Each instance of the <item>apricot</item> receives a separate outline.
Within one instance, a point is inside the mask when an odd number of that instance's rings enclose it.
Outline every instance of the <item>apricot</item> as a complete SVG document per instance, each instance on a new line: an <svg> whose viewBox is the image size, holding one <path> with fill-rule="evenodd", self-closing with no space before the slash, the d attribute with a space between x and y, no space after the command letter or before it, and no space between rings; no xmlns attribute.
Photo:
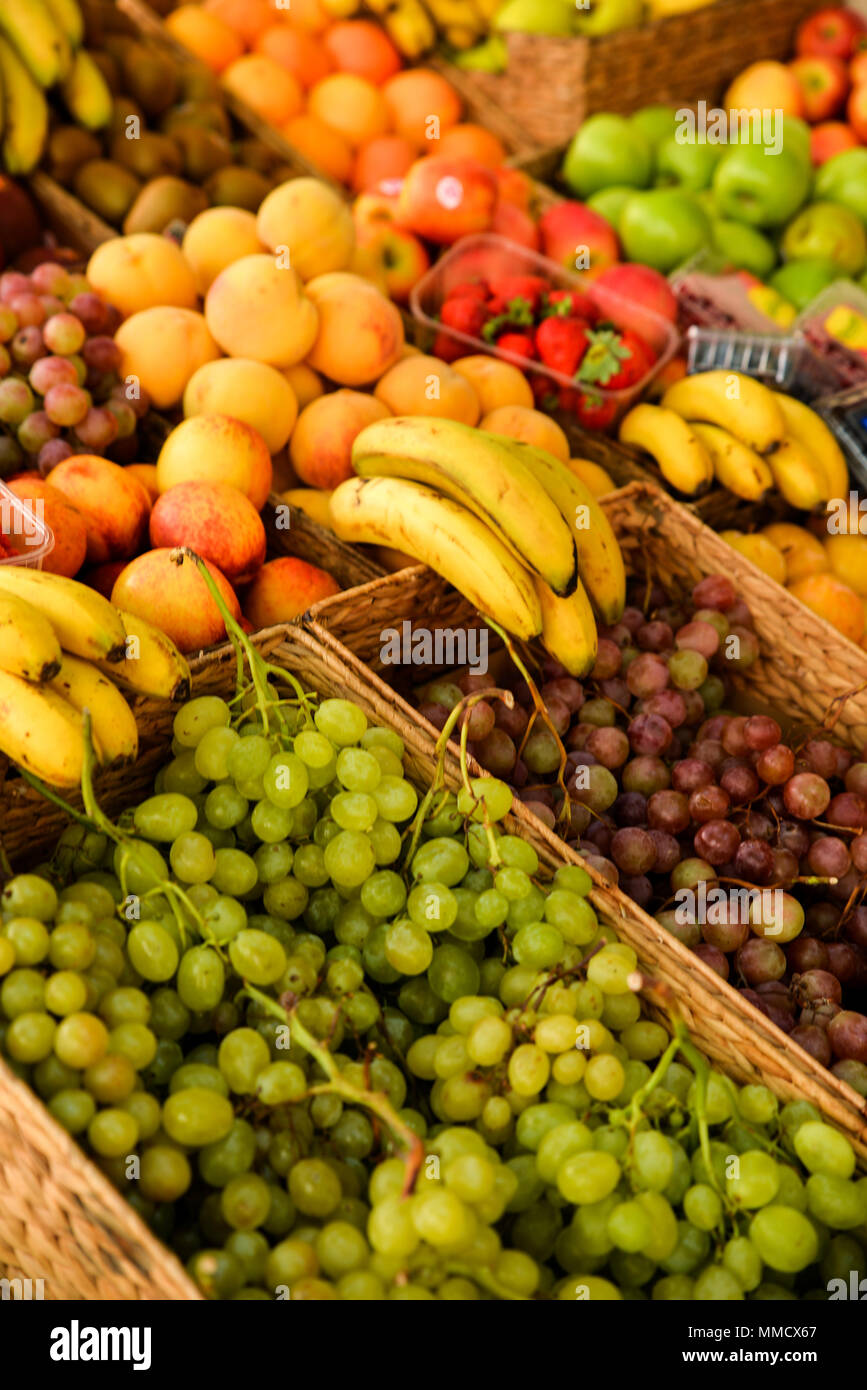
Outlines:
<svg viewBox="0 0 867 1390"><path fill-rule="evenodd" d="M332 73L316 84L309 93L308 110L340 134L352 148L357 149L368 141L386 133L390 125L388 108L381 90L368 80L351 73Z"/></svg>
<svg viewBox="0 0 867 1390"><path fill-rule="evenodd" d="M272 59L260 53L248 53L236 59L223 73L222 81L227 90L248 105L259 118L269 124L279 127L284 125L302 110L304 101L301 85L293 75Z"/></svg>
<svg viewBox="0 0 867 1390"><path fill-rule="evenodd" d="M272 479L271 457L262 436L248 424L228 416L202 414L186 419L171 432L162 447L157 464L157 480L161 494L183 482L204 480L230 484L247 497L258 512L263 507L270 491Z"/></svg>
<svg viewBox="0 0 867 1390"><path fill-rule="evenodd" d="M497 168L502 165L506 157L506 151L497 136L483 127L473 123L459 123L443 131L434 148L437 155L449 157L465 157L474 159L492 168Z"/></svg>
<svg viewBox="0 0 867 1390"><path fill-rule="evenodd" d="M541 412L521 406L510 405L500 407L486 414L479 423L479 428L494 433L505 435L546 451L564 462L568 462L570 455L568 440L563 430L549 417Z"/></svg>
<svg viewBox="0 0 867 1390"><path fill-rule="evenodd" d="M194 309L198 303L195 275L177 244L168 238L151 233L137 233L103 242L93 253L88 263L86 275L92 289L114 305L125 318L148 308L169 306Z"/></svg>
<svg viewBox="0 0 867 1390"><path fill-rule="evenodd" d="M306 356L312 367L340 385L357 386L375 382L399 357L404 341L403 323L398 310L376 287L358 276L343 272L333 272L308 281L306 291L319 316L318 332Z"/></svg>
<svg viewBox="0 0 867 1390"><path fill-rule="evenodd" d="M114 337L122 353L121 376L127 379L134 377L159 410L171 407L180 401L189 380L198 368L220 356L220 352L203 315L188 309L168 307L153 307L134 314L121 325Z"/></svg>
<svg viewBox="0 0 867 1390"><path fill-rule="evenodd" d="M77 575L85 561L87 548L87 526L81 514L59 491L54 490L46 479L21 477L7 480L7 485L17 498L32 505L33 512L51 529L54 544L51 551L43 557L41 568L45 571L71 578Z"/></svg>
<svg viewBox="0 0 867 1390"><path fill-rule="evenodd" d="M526 377L520 369L497 358L480 354L474 354L451 362L452 369L468 380L478 396L482 417L503 406L517 406L533 408L534 397Z"/></svg>
<svg viewBox="0 0 867 1390"><path fill-rule="evenodd" d="M274 253L288 247L288 260L303 281L347 267L355 245L355 229L349 206L335 189L313 177L290 179L272 190L260 205L256 220L259 240Z"/></svg>
<svg viewBox="0 0 867 1390"><path fill-rule="evenodd" d="M331 14L318 0L291 0L291 20L293 27L300 28L311 34L318 35L327 29L333 21Z"/></svg>
<svg viewBox="0 0 867 1390"><path fill-rule="evenodd" d="M826 572L830 569L830 561L818 537L804 527L789 522L777 522L764 527L761 533L781 551L786 562L786 583L790 585L810 575Z"/></svg>
<svg viewBox="0 0 867 1390"><path fill-rule="evenodd" d="M326 48L318 39L301 29L293 28L287 24L273 23L265 31L259 34L253 46L256 52L266 56L293 75L303 88L310 88L332 72L335 65Z"/></svg>
<svg viewBox="0 0 867 1390"><path fill-rule="evenodd" d="M851 641L859 643L865 631L865 611L860 597L850 588L835 576L829 573L818 573L803 578L789 585L789 591L815 613L827 621Z"/></svg>
<svg viewBox="0 0 867 1390"><path fill-rule="evenodd" d="M276 559L265 564L244 593L244 615L255 629L271 626L290 621L303 613L313 604L340 591L340 587L329 573L299 558L291 556Z"/></svg>
<svg viewBox="0 0 867 1390"><path fill-rule="evenodd" d="M402 68L400 53L380 25L369 19L347 19L334 22L323 37L323 45L334 65L341 72L353 73L366 79L379 87Z"/></svg>
<svg viewBox="0 0 867 1390"><path fill-rule="evenodd" d="M353 390L342 389L319 397L300 412L289 446L289 455L294 471L302 482L312 488L333 489L341 482L355 475L351 459L352 444L357 435L368 425L387 417L390 413L387 405L372 396Z"/></svg>
<svg viewBox="0 0 867 1390"><path fill-rule="evenodd" d="M184 416L219 415L230 416L251 426L261 435L271 456L276 454L288 441L298 414L297 400L291 386L283 374L275 368L252 359L236 358L223 358L207 364L198 370L189 381L183 397Z"/></svg>
<svg viewBox="0 0 867 1390"><path fill-rule="evenodd" d="M617 485L605 468L594 462L589 460L570 458L568 462L568 467L590 490L594 496L602 496L616 489Z"/></svg>
<svg viewBox="0 0 867 1390"><path fill-rule="evenodd" d="M170 35L216 73L220 73L241 56L244 50L244 41L222 18L199 4L186 4L175 9L163 20Z"/></svg>
<svg viewBox="0 0 867 1390"><path fill-rule="evenodd" d="M429 69L415 68L399 72L385 83L382 92L391 120L392 128L411 142L417 150L433 153L437 152L436 139L460 120L462 109L460 98L447 80L438 73Z"/></svg>
<svg viewBox="0 0 867 1390"><path fill-rule="evenodd" d="M435 416L457 421L473 427L478 423L481 414L478 396L470 381L437 357L415 354L402 359L387 371L377 384L374 394L395 415Z"/></svg>
<svg viewBox="0 0 867 1390"><path fill-rule="evenodd" d="M232 584L250 580L264 563L266 550L265 528L255 507L232 486L226 483L206 481L188 481L177 485L160 496L151 513L149 531L152 546L159 547L188 546L204 558L213 562Z"/></svg>
<svg viewBox="0 0 867 1390"><path fill-rule="evenodd" d="M828 536L823 543L823 547L835 576L847 585L863 598L867 596L867 537L860 534L840 534Z"/></svg>
<svg viewBox="0 0 867 1390"><path fill-rule="evenodd" d="M306 363L302 362L283 370L282 374L292 388L300 411L313 400L324 394L325 388L322 380L318 373Z"/></svg>
<svg viewBox="0 0 867 1390"><path fill-rule="evenodd" d="M346 183L352 170L353 154L349 145L341 135L318 117L305 112L295 117L282 127L282 133L293 147L324 172L340 183Z"/></svg>
<svg viewBox="0 0 867 1390"><path fill-rule="evenodd" d="M288 367L306 358L317 338L319 320L315 304L305 295L298 272L281 258L263 253L243 257L221 271L209 288L205 302L205 315L208 327L217 343L229 356L251 358L278 367Z"/></svg>
<svg viewBox="0 0 867 1390"><path fill-rule="evenodd" d="M736 551L756 565L761 571L783 586L786 580L786 561L781 551L765 536L760 533L746 534L733 529L720 532L721 538L731 545Z"/></svg>
<svg viewBox="0 0 867 1390"><path fill-rule="evenodd" d="M96 455L73 455L60 463L51 472L50 487L77 510L86 528L86 559L89 564L98 565L112 560L125 559L134 554L145 532L150 505L146 491L142 484L122 467Z"/></svg>
<svg viewBox="0 0 867 1390"><path fill-rule="evenodd" d="M324 528L333 529L330 513L330 499L334 489L321 489L305 487L286 490L281 495L282 499Z"/></svg>
<svg viewBox="0 0 867 1390"><path fill-rule="evenodd" d="M148 551L132 560L118 575L111 592L111 601L118 607L151 623L167 634L182 652L198 651L221 641L226 635L224 620L195 563L185 557L179 564L174 549L160 548ZM230 613L236 620L240 619L240 607L234 590L217 566L209 561L205 562Z"/></svg>
<svg viewBox="0 0 867 1390"><path fill-rule="evenodd" d="M254 45L262 34L275 24L274 8L266 0L204 0L203 10L215 15L231 28L249 46Z"/></svg>
<svg viewBox="0 0 867 1390"><path fill-rule="evenodd" d="M257 233L256 216L250 211L236 207L219 206L209 208L194 218L185 231L181 249L193 272L198 293L203 298L217 275L230 264L245 256L262 252L262 243Z"/></svg>

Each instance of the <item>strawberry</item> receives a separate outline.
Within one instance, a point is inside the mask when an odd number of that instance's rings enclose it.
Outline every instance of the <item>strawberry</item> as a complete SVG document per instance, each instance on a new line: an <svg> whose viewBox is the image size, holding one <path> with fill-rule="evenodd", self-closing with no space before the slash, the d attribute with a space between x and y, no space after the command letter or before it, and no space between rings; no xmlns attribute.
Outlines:
<svg viewBox="0 0 867 1390"><path fill-rule="evenodd" d="M532 336L528 333L507 332L500 335L496 340L496 347L501 350L526 359L533 359L537 356Z"/></svg>
<svg viewBox="0 0 867 1390"><path fill-rule="evenodd" d="M590 345L585 355L578 375L581 382L610 390L623 389L639 381L649 368L649 351L638 335L629 330L622 333L612 327L589 332Z"/></svg>
<svg viewBox="0 0 867 1390"><path fill-rule="evenodd" d="M543 316L572 317L581 318L591 324L596 322L598 315L592 300L583 291L576 289L551 290L546 297L546 303L542 310Z"/></svg>
<svg viewBox="0 0 867 1390"><path fill-rule="evenodd" d="M622 358L618 370L604 382L606 390L622 390L634 386L645 376L653 364L654 359L648 345L633 330L625 330L620 336L620 348L629 355Z"/></svg>
<svg viewBox="0 0 867 1390"><path fill-rule="evenodd" d="M581 393L572 388L564 388L560 390L555 407L547 407L551 409L557 408L568 413L575 413L578 407L579 398Z"/></svg>
<svg viewBox="0 0 867 1390"><path fill-rule="evenodd" d="M536 330L535 338L536 348L541 360L554 371L569 378L574 377L589 347L590 338L583 325L576 320L556 317L544 318Z"/></svg>
<svg viewBox="0 0 867 1390"><path fill-rule="evenodd" d="M613 424L616 413L616 404L593 392L582 392L579 396L575 410L579 422L584 428L594 430L606 430Z"/></svg>
<svg viewBox="0 0 867 1390"><path fill-rule="evenodd" d="M542 294L550 288L544 277L531 275L504 275L489 276L490 287L493 294L507 301L520 298L527 301L533 310L537 308Z"/></svg>
<svg viewBox="0 0 867 1390"><path fill-rule="evenodd" d="M460 298L476 299L483 303L488 298L490 291L485 281L478 281L472 282L468 281L457 285L451 289L448 295L449 300Z"/></svg>
<svg viewBox="0 0 867 1390"><path fill-rule="evenodd" d="M528 300L517 297L508 301L501 313L492 312L494 300L488 301L487 312L491 315L485 324L482 336L489 342L493 342L504 329L530 328L533 324L533 310Z"/></svg>
<svg viewBox="0 0 867 1390"><path fill-rule="evenodd" d="M457 341L449 334L445 332L439 332L435 338L432 351L435 356L448 363L452 362L467 354L467 346Z"/></svg>
<svg viewBox="0 0 867 1390"><path fill-rule="evenodd" d="M466 335L476 338L480 337L488 316L485 306L477 299L464 296L459 298L450 298L441 306L440 317L442 323Z"/></svg>

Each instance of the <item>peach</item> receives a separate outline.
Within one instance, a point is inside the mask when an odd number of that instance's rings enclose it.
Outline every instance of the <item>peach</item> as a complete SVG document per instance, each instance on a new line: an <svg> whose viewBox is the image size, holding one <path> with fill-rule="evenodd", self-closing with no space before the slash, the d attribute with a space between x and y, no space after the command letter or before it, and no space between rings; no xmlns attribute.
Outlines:
<svg viewBox="0 0 867 1390"><path fill-rule="evenodd" d="M483 354L475 354L455 360L451 365L452 369L468 380L478 396L482 417L503 406L519 406L533 409L534 397L526 377L520 369L509 363Z"/></svg>
<svg viewBox="0 0 867 1390"><path fill-rule="evenodd" d="M288 247L288 259L302 280L307 281L321 274L346 269L355 244L355 231L350 207L333 188L316 178L295 178L282 183L268 194L260 206L256 219L257 233L261 242L276 254Z"/></svg>
<svg viewBox="0 0 867 1390"><path fill-rule="evenodd" d="M479 422L479 428L497 434L505 435L546 451L565 463L569 462L570 452L567 437L559 425L548 416L537 410L515 405L501 406L487 414Z"/></svg>
<svg viewBox="0 0 867 1390"><path fill-rule="evenodd" d="M262 252L262 243L257 233L256 216L251 212L237 207L217 206L207 209L195 217L189 225L184 236L181 249L193 272L198 294L204 297L217 275L230 264L245 256Z"/></svg>
<svg viewBox="0 0 867 1390"><path fill-rule="evenodd" d="M165 306L194 309L198 303L195 275L177 244L168 238L150 233L137 233L104 242L94 251L87 266L86 275L91 287L117 308L125 318L152 307Z"/></svg>
<svg viewBox="0 0 867 1390"><path fill-rule="evenodd" d="M258 35L253 46L255 51L269 58L293 75L303 88L309 88L333 71L334 64L325 47L313 36L300 29L294 29L284 23L275 23Z"/></svg>
<svg viewBox="0 0 867 1390"><path fill-rule="evenodd" d="M118 465L94 455L73 455L52 469L50 487L78 510L86 529L86 558L88 563L94 565L129 557L134 554L145 532L150 506L146 491L141 483Z"/></svg>
<svg viewBox="0 0 867 1390"><path fill-rule="evenodd" d="M374 395L395 415L433 416L457 421L473 427L478 423L481 414L479 398L471 382L437 357L418 354L404 358L387 371L377 384Z"/></svg>
<svg viewBox="0 0 867 1390"><path fill-rule="evenodd" d="M324 394L325 388L321 378L317 372L306 363L301 362L283 370L282 374L291 387L295 395L299 411L315 399Z"/></svg>
<svg viewBox="0 0 867 1390"><path fill-rule="evenodd" d="M761 61L750 64L736 77L724 95L721 105L725 110L760 109L781 110L786 114L800 117L804 115L804 100L801 87L794 73L782 63L775 61Z"/></svg>
<svg viewBox="0 0 867 1390"><path fill-rule="evenodd" d="M291 6L291 20L293 27L299 28L311 34L318 35L327 29L332 22L332 17L330 11L326 10L319 0L290 0ZM278 10L283 16L289 8L289 3L278 4L276 0L272 0L272 7Z"/></svg>
<svg viewBox="0 0 867 1390"><path fill-rule="evenodd" d="M110 600L118 607L151 623L165 632L182 652L197 651L224 640L226 633L224 619L195 563L185 556L180 563L173 548L161 548L148 551L131 561L116 578ZM218 588L229 612L236 620L240 619L240 607L233 589L226 578L213 562L205 561L206 565Z"/></svg>
<svg viewBox="0 0 867 1390"><path fill-rule="evenodd" d="M159 496L159 490L157 482L157 472L155 464L134 463L126 465L126 472L136 478L145 488L152 506Z"/></svg>
<svg viewBox="0 0 867 1390"><path fill-rule="evenodd" d="M198 368L220 356L220 352L203 315L188 309L169 307L153 307L131 315L118 329L115 339L122 353L121 376L126 379L135 378L157 409L164 409L174 406L181 400L188 381Z"/></svg>
<svg viewBox="0 0 867 1390"><path fill-rule="evenodd" d="M313 164L341 184L348 181L353 165L353 156L351 148L341 135L318 117L305 112L295 117L282 127L282 133L291 145Z"/></svg>
<svg viewBox="0 0 867 1390"><path fill-rule="evenodd" d="M337 131L354 150L368 141L385 134L389 127L389 111L384 97L378 87L368 80L351 73L333 73L316 84L310 91L308 105L309 111Z"/></svg>
<svg viewBox="0 0 867 1390"><path fill-rule="evenodd" d="M247 104L260 119L271 125L281 126L300 113L304 103L301 85L293 75L272 59L260 53L248 53L236 59L223 73L222 83L231 94Z"/></svg>
<svg viewBox="0 0 867 1390"><path fill-rule="evenodd" d="M354 73L380 86L401 69L402 64L400 55L391 40L377 22L367 19L351 19L334 22L323 37L324 47L338 71Z"/></svg>
<svg viewBox="0 0 867 1390"><path fill-rule="evenodd" d="M280 257L255 253L244 257L222 270L209 288L205 302L205 315L208 327L217 343L229 356L251 358L278 367L288 367L306 358L316 340L319 324L315 304L305 294L298 273Z"/></svg>
<svg viewBox="0 0 867 1390"><path fill-rule="evenodd" d="M71 578L77 575L85 561L87 548L87 525L81 514L62 494L51 487L48 481L39 477L31 479L25 478L7 480L7 485L14 495L25 502L33 504L33 510L51 530L54 540L53 548L43 559L41 568L45 571Z"/></svg>
<svg viewBox="0 0 867 1390"><path fill-rule="evenodd" d="M215 72L220 73L242 55L245 43L223 19L198 4L186 4L175 9L163 20L170 36Z"/></svg>
<svg viewBox="0 0 867 1390"><path fill-rule="evenodd" d="M442 133L435 147L436 154L448 157L466 157L475 159L493 168L503 165L507 153L498 137L483 127L470 122L453 125Z"/></svg>
<svg viewBox="0 0 867 1390"><path fill-rule="evenodd" d="M184 393L183 408L185 417L204 415L219 415L230 416L251 426L263 437L270 455L275 455L287 442L297 419L298 405L294 392L283 374L275 368L252 359L236 358L223 358L204 365L191 378Z"/></svg>
<svg viewBox="0 0 867 1390"><path fill-rule="evenodd" d="M853 590L834 575L829 573L817 573L801 579L789 586L789 591L815 613L826 620L852 642L859 643L865 631L865 611L861 599Z"/></svg>
<svg viewBox="0 0 867 1390"><path fill-rule="evenodd" d="M289 445L290 460L299 479L311 488L332 489L354 475L350 453L354 439L367 425L387 417L390 413L387 405L372 396L356 391L343 389L321 396L302 410Z"/></svg>
<svg viewBox="0 0 867 1390"><path fill-rule="evenodd" d="M340 385L357 386L375 382L399 357L404 341L404 330L399 311L380 291L360 277L343 272L333 272L308 282L306 290L319 316L318 332L306 357L312 367Z"/></svg>
<svg viewBox="0 0 867 1390"><path fill-rule="evenodd" d="M272 479L271 459L262 436L248 424L224 415L197 415L183 421L169 435L162 447L157 464L157 480L161 495L184 481L205 480L230 484L246 496L258 511L263 507L270 491Z"/></svg>
<svg viewBox="0 0 867 1390"><path fill-rule="evenodd" d="M444 132L459 121L462 113L461 100L448 81L438 73L429 69L415 68L396 73L383 87L383 95L390 115L393 128L412 142L416 149L432 152L436 149L436 142Z"/></svg>
<svg viewBox="0 0 867 1390"><path fill-rule="evenodd" d="M255 629L271 626L290 621L303 613L313 604L340 591L340 587L329 573L299 558L291 556L276 559L265 564L244 594L244 615Z"/></svg>
<svg viewBox="0 0 867 1390"><path fill-rule="evenodd" d="M274 24L274 10L267 0L204 0L202 10L215 15L237 33L247 46L252 46L260 35Z"/></svg>
<svg viewBox="0 0 867 1390"><path fill-rule="evenodd" d="M205 559L213 562L232 584L249 581L265 561L266 535L261 518L249 499L238 495L237 489L226 483L206 481L188 481L171 488L160 496L151 513L149 532L152 545L158 547L188 546Z"/></svg>

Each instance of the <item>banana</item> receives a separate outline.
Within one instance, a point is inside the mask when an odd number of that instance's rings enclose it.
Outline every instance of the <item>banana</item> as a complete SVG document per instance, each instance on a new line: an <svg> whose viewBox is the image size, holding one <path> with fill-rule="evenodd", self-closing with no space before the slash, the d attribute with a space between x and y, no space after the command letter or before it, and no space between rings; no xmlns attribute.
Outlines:
<svg viewBox="0 0 867 1390"><path fill-rule="evenodd" d="M94 744L101 764L108 765L135 761L138 750L138 732L135 718L130 707L115 685L91 663L63 653L59 672L50 682L50 688L82 714L86 709L90 714Z"/></svg>
<svg viewBox="0 0 867 1390"><path fill-rule="evenodd" d="M767 454L781 443L786 432L785 422L775 395L771 390L751 377L735 372L715 370L685 377L670 387L663 396L661 404L690 422L696 420L720 426L760 454Z"/></svg>
<svg viewBox="0 0 867 1390"><path fill-rule="evenodd" d="M717 481L735 495L745 500L758 501L774 486L773 475L765 460L758 454L719 426L693 422L692 428L709 455Z"/></svg>
<svg viewBox="0 0 867 1390"><path fill-rule="evenodd" d="M579 577L595 609L605 623L610 625L618 621L625 605L626 581L623 559L619 544L607 516L588 487L559 460L544 451L514 440L508 440L516 457L524 461L557 505L568 526L574 527Z"/></svg>
<svg viewBox="0 0 867 1390"><path fill-rule="evenodd" d="M535 578L535 585L542 613L542 640L546 648L566 669L574 677L584 677L594 665L597 651L597 628L591 605L584 587L580 583L573 593L566 598L558 597L543 580Z"/></svg>
<svg viewBox="0 0 867 1390"><path fill-rule="evenodd" d="M768 460L777 488L785 500L797 510L811 511L825 503L829 495L828 479L819 461L799 442L792 436L786 436L780 446L769 456Z"/></svg>
<svg viewBox="0 0 867 1390"><path fill-rule="evenodd" d="M74 50L79 48L83 42L85 29L83 14L77 0L45 0L46 6L55 24L65 36L70 46Z"/></svg>
<svg viewBox="0 0 867 1390"><path fill-rule="evenodd" d="M9 175L25 175L33 170L41 157L47 137L49 116L47 103L41 88L34 80L13 46L0 36L0 87L2 91L4 112L3 121L2 165Z"/></svg>
<svg viewBox="0 0 867 1390"><path fill-rule="evenodd" d="M68 72L71 60L71 49L67 37L58 27L43 0L3 0L0 10L0 32L11 45L35 83L41 88L50 88Z"/></svg>
<svg viewBox="0 0 867 1390"><path fill-rule="evenodd" d="M74 655L87 659L119 660L123 655L126 636L119 612L97 591L68 578L43 571L18 567L1 566L0 571L0 592L14 594L38 609L53 627L61 646Z"/></svg>
<svg viewBox="0 0 867 1390"><path fill-rule="evenodd" d="M190 670L187 662L166 634L138 616L119 609L127 637L124 659L115 663L100 660L93 662L97 669L125 688L135 692L169 700L180 700L188 697L190 690Z"/></svg>
<svg viewBox="0 0 867 1390"><path fill-rule="evenodd" d="M0 750L21 766L52 786L67 788L80 784L83 765L83 719L80 712L50 688L34 685L0 668Z"/></svg>
<svg viewBox="0 0 867 1390"><path fill-rule="evenodd" d="M108 125L112 117L113 101L111 93L102 72L86 49L79 49L75 54L70 72L61 85L63 99L70 113L77 123L90 130L98 130Z"/></svg>
<svg viewBox="0 0 867 1390"><path fill-rule="evenodd" d="M658 405L638 404L623 418L619 431L619 440L625 444L642 448L655 459L666 481L683 493L693 496L705 492L713 480L713 467L710 455L692 427L676 412Z"/></svg>
<svg viewBox="0 0 867 1390"><path fill-rule="evenodd" d="M368 0L368 7L381 15L383 26L401 53L409 59L418 58L435 46L437 39L436 28L429 14L419 0L400 0L395 4L372 3Z"/></svg>
<svg viewBox="0 0 867 1390"><path fill-rule="evenodd" d="M474 515L455 502L419 484L391 477L353 478L339 485L331 497L331 511L336 535L342 540L386 545L400 549L433 568L466 597L475 608L517 636L528 639L541 633L543 617L531 577L509 552L498 536Z"/></svg>
<svg viewBox="0 0 867 1390"><path fill-rule="evenodd" d="M0 593L0 668L23 679L38 683L52 678L60 668L61 654L60 646L52 626L38 609L13 593Z"/></svg>
<svg viewBox="0 0 867 1390"><path fill-rule="evenodd" d="M496 531L507 548L534 573L544 579L559 594L569 593L576 580L576 549L573 534L544 487L510 447L514 441L452 421L422 417L393 417L368 425L354 440L352 452L353 467L361 477L388 476L405 478L437 489L461 504Z"/></svg>
<svg viewBox="0 0 867 1390"><path fill-rule="evenodd" d="M449 24L443 28L442 33L444 39L451 48L461 51L469 50L478 40L484 31L481 26L474 28L464 24Z"/></svg>
<svg viewBox="0 0 867 1390"><path fill-rule="evenodd" d="M828 491L825 500L847 499L850 486L849 472L846 459L833 434L824 421L814 410L800 401L783 393L777 393L776 398L784 418L787 434L804 448L817 461L827 477Z"/></svg>

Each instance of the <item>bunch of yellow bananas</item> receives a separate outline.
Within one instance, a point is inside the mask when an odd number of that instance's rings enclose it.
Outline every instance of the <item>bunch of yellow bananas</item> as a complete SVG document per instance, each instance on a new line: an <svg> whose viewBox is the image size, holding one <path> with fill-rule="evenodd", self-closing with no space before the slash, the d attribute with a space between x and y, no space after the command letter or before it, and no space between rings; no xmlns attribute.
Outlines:
<svg viewBox="0 0 867 1390"><path fill-rule="evenodd" d="M546 647L573 675L585 675L595 662L597 639L594 611L606 625L618 621L625 603L625 572L620 548L607 517L589 488L562 462L542 450L456 422L426 417L394 417L370 425L355 438L352 460L358 477L342 483L330 497L330 516L337 535L344 540L388 546L428 564L458 589L480 612L523 640L540 635Z"/></svg>
<svg viewBox="0 0 867 1390"><path fill-rule="evenodd" d="M621 422L619 436L624 443L642 448L655 459L665 479L675 488L691 497L702 493L715 481L742 499L756 502L775 487L792 508L807 511L825 507L830 500L847 497L849 485L846 459L824 421L805 404L740 373L716 370L683 378L666 391L660 405L641 404L633 408Z"/></svg>
<svg viewBox="0 0 867 1390"><path fill-rule="evenodd" d="M365 9L376 14L398 49L407 58L416 59L435 47L441 39L455 49L469 49L487 34L494 15L500 7L502 0L324 0L325 9L334 16L345 17Z"/></svg>
<svg viewBox="0 0 867 1390"><path fill-rule="evenodd" d="M114 681L130 690L164 698L183 698L189 691L189 666L167 636L140 618L117 609L98 592L69 578L26 568L0 566L0 752L54 787L72 787L80 783L83 760L83 713L89 710L95 752L103 765L134 761L139 748L135 716Z"/></svg>
<svg viewBox="0 0 867 1390"><path fill-rule="evenodd" d="M78 0L0 0L0 155L4 169L11 175L25 175L33 170L41 158L48 132L49 112L45 91L57 86L72 117L87 129L97 130L108 124L111 116L111 93L99 67L83 46L84 22Z"/></svg>

